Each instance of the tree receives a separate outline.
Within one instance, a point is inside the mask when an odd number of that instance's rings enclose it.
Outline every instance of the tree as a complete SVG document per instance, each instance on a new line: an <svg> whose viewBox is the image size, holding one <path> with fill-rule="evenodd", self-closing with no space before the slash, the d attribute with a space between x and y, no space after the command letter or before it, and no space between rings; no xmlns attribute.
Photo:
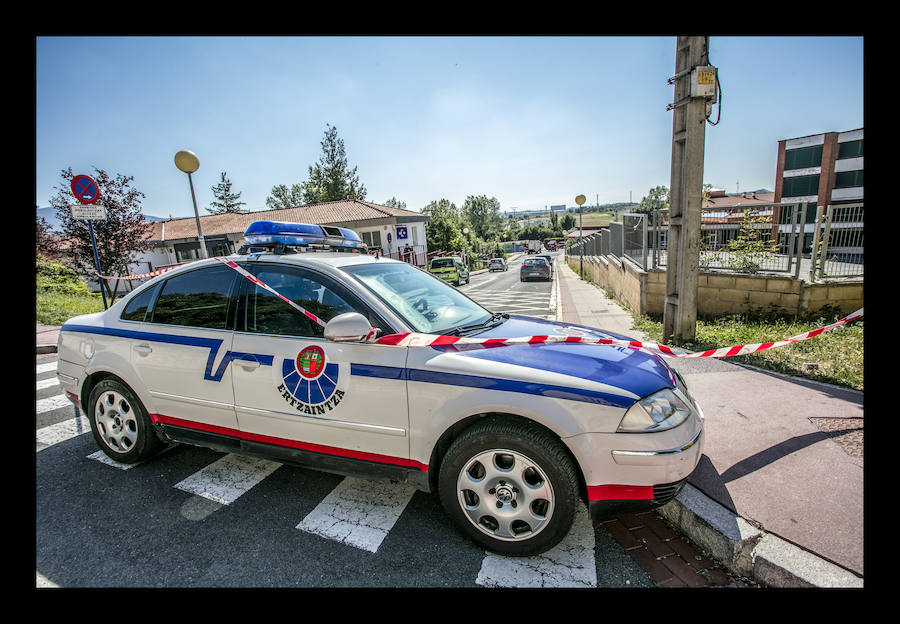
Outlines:
<svg viewBox="0 0 900 624"><path fill-rule="evenodd" d="M298 184L294 184L289 188L282 184L273 187L271 196L267 197L266 202L267 207L272 210L292 208L303 204L303 187Z"/></svg>
<svg viewBox="0 0 900 624"><path fill-rule="evenodd" d="M643 198L638 206L635 210L636 212L650 214L657 210L661 210L667 208L669 204L669 189L664 186L657 186L650 189L648 195Z"/></svg>
<svg viewBox="0 0 900 624"><path fill-rule="evenodd" d="M561 222L561 227L563 231L567 231L575 227L576 223L575 217L571 214L567 213L563 218Z"/></svg>
<svg viewBox="0 0 900 624"><path fill-rule="evenodd" d="M431 217L426 225L426 239L428 250L435 251L446 251L462 249L463 239L462 230L464 226L462 220L459 209L451 202L445 199L430 202L421 212Z"/></svg>
<svg viewBox="0 0 900 624"><path fill-rule="evenodd" d="M365 200L366 189L359 181L356 167L349 169L343 140L338 137L336 128L328 124L324 137L320 144L324 153L315 165L309 167L309 179L301 185L303 190L303 199L305 204L310 204L349 199Z"/></svg>
<svg viewBox="0 0 900 624"><path fill-rule="evenodd" d="M60 242L58 237L52 230L50 226L43 217L36 216L36 249L37 253L49 259L56 260L60 259Z"/></svg>
<svg viewBox="0 0 900 624"><path fill-rule="evenodd" d="M461 211L462 216L469 224L477 237L486 240L499 237L502 230L502 220L500 216L500 204L496 198L488 198L484 195L467 197Z"/></svg>
<svg viewBox="0 0 900 624"><path fill-rule="evenodd" d="M150 229L141 211L141 199L146 195L131 186L135 177L118 174L113 179L106 171L95 168L94 178L99 188L99 198L95 205L103 205L106 210L107 219L94 221L93 225L101 267L105 275L128 275L130 266L136 261L136 255L149 249L151 245L148 241ZM70 244L65 254L71 259L71 267L81 275L90 278L94 277L95 265L88 221L73 219L69 206L75 202L71 190L71 181L74 175L70 167L61 171L62 185L57 187L57 194L49 200L51 205L56 210L63 236ZM115 300L118 282L112 290L108 281L100 279L110 298L110 303Z"/></svg>
<svg viewBox="0 0 900 624"><path fill-rule="evenodd" d="M205 209L211 214L234 213L242 213L247 211L238 208L242 205L246 205L246 202L241 202L237 201L240 197L242 193L233 194L231 191L232 182L226 176L226 172L221 172L221 179L219 183L210 188L216 199L211 203L211 207Z"/></svg>
<svg viewBox="0 0 900 624"><path fill-rule="evenodd" d="M392 207L397 209L406 210L406 203L399 200L393 197L382 204L385 206Z"/></svg>

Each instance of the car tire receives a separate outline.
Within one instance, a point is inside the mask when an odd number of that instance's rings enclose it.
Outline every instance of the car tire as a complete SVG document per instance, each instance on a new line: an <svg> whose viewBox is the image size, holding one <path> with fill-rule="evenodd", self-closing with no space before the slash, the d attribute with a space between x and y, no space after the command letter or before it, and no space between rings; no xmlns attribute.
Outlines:
<svg viewBox="0 0 900 624"><path fill-rule="evenodd" d="M568 452L559 439L532 423L508 419L497 419L472 426L454 440L442 460L438 480L439 497L446 512L461 532L481 547L506 556L532 556L546 551L559 543L569 533L580 498L578 473Z"/></svg>
<svg viewBox="0 0 900 624"><path fill-rule="evenodd" d="M129 464L140 462L158 453L165 445L156 434L146 410L142 403L127 385L115 378L108 378L101 381L92 389L88 402L88 417L95 442L108 457L120 463Z"/></svg>

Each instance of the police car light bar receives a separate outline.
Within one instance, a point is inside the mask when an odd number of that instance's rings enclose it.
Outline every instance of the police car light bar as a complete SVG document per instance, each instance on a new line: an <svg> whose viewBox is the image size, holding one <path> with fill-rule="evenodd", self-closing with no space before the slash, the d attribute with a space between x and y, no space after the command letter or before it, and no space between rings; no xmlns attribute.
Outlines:
<svg viewBox="0 0 900 624"><path fill-rule="evenodd" d="M271 246L280 245L310 247L315 246L353 250L365 249L366 247L357 233L349 229L338 227L299 223L268 221L257 221L250 224L245 231L244 236L249 246Z"/></svg>

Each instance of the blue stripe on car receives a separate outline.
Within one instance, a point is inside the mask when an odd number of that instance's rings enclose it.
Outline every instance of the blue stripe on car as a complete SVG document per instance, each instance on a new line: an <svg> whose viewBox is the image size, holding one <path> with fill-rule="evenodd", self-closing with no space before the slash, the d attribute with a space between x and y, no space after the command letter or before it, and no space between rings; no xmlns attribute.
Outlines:
<svg viewBox="0 0 900 624"><path fill-rule="evenodd" d="M351 364L351 375L391 379L406 379L410 381L522 393L626 408L633 404L634 400L627 397L589 390L535 382L528 382L426 370L373 365Z"/></svg>
<svg viewBox="0 0 900 624"><path fill-rule="evenodd" d="M117 337L163 343L205 348L210 350L204 373L204 380L219 382L223 379L225 368L233 360L256 360L262 365L271 366L275 356L269 355L227 351L215 372L212 371L213 363L223 341L218 339L150 332L145 332L112 328L67 324L62 326L60 331L68 331Z"/></svg>

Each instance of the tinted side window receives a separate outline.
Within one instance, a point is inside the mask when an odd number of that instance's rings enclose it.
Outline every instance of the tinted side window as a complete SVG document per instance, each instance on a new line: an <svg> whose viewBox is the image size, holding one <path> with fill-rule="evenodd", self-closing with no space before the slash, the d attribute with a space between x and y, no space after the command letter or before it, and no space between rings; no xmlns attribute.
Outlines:
<svg viewBox="0 0 900 624"><path fill-rule="evenodd" d="M282 295L326 322L335 316L348 312L359 312L368 318L370 323L385 330L386 326L371 311L344 288L338 284L313 272L298 268L273 265L257 265L249 267L250 272ZM324 338L324 328L267 290L244 280L245 286L238 309L237 330L270 334Z"/></svg>
<svg viewBox="0 0 900 624"><path fill-rule="evenodd" d="M121 316L121 320L128 320L132 321L143 322L148 308L153 298L154 293L158 290L158 286L154 286L146 289L133 298L127 305Z"/></svg>
<svg viewBox="0 0 900 624"><path fill-rule="evenodd" d="M227 266L214 266L193 271L173 277L164 283L152 313L152 322L156 323L226 330L228 310L232 299L232 289L238 274Z"/></svg>

